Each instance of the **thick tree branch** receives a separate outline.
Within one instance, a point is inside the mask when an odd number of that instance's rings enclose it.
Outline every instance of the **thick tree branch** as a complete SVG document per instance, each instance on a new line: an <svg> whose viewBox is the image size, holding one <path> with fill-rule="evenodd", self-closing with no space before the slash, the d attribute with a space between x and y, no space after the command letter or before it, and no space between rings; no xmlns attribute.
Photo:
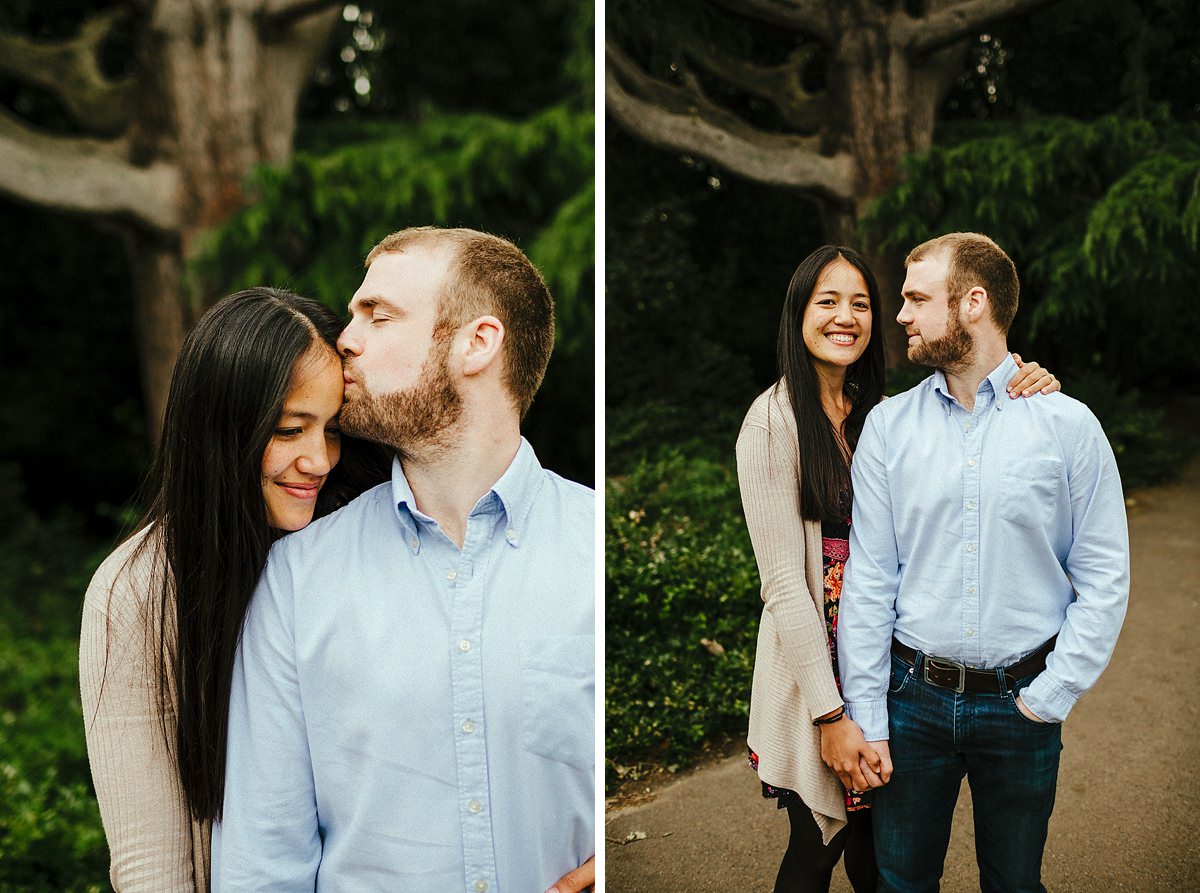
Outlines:
<svg viewBox="0 0 1200 893"><path fill-rule="evenodd" d="M842 202L851 201L853 161L849 155L822 156L817 151L817 139L762 133L740 122L734 127L729 114L713 115L714 106L695 105L690 110L681 108L677 101L668 104L651 101L636 96L622 84L616 68L630 65L615 47L607 50L610 64L606 66L605 98L608 111L621 126L640 138L663 148L704 157L731 171L761 183L808 190Z"/></svg>
<svg viewBox="0 0 1200 893"><path fill-rule="evenodd" d="M295 23L303 19L326 10L344 5L342 0L268 0L265 6L263 15L266 25L274 31L286 29Z"/></svg>
<svg viewBox="0 0 1200 893"><path fill-rule="evenodd" d="M89 132L104 136L120 133L128 123L133 84L131 79L112 81L105 77L98 66L97 53L100 45L123 12L119 10L109 10L86 20L76 37L60 41L34 41L20 34L0 33L0 72L48 91L57 98L71 121Z"/></svg>
<svg viewBox="0 0 1200 893"><path fill-rule="evenodd" d="M689 43L685 48L686 55L691 62L726 82L752 95L771 103L788 126L802 133L811 134L819 129L824 118L825 103L824 96L811 94L803 86L803 72L815 55L815 48L810 44L795 50L783 64L776 66L758 66L726 53L714 46Z"/></svg>
<svg viewBox="0 0 1200 893"><path fill-rule="evenodd" d="M832 41L834 32L828 9L829 3L825 0L711 0L714 4L733 13L793 32L808 34L828 43Z"/></svg>
<svg viewBox="0 0 1200 893"><path fill-rule="evenodd" d="M923 55L946 47L962 39L976 35L992 24L1051 4L1057 0L965 0L954 5L933 13L923 18L913 18L901 12L895 19L890 30L897 45L905 47L910 54Z"/></svg>
<svg viewBox="0 0 1200 893"><path fill-rule="evenodd" d="M29 128L8 112L0 109L0 191L18 200L84 215L131 219L156 230L170 232L179 228L177 194L179 187L179 173L170 165L158 163L148 167L136 167L123 158L121 143L79 138L54 137L39 133Z"/></svg>

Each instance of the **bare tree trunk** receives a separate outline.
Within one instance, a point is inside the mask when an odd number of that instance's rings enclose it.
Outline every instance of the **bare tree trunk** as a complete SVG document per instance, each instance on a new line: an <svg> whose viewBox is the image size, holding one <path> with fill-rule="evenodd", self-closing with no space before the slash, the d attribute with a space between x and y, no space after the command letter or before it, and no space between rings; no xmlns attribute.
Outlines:
<svg viewBox="0 0 1200 893"><path fill-rule="evenodd" d="M140 371L146 411L147 431L152 442L157 440L162 424L174 364L191 321L183 288L183 260L177 240L158 238L130 232L125 238L134 292L135 324Z"/></svg>
<svg viewBox="0 0 1200 893"><path fill-rule="evenodd" d="M18 199L117 224L124 231L135 293L136 332L149 431L157 439L175 359L194 315L185 291L186 262L198 236L246 205L245 180L256 164L280 164L290 156L296 123L297 100L330 37L341 5L333 0L160 0L142 4L135 76L107 84L95 64L96 53L115 17L109 13L83 23L78 37L55 43L40 43L21 36L0 34L0 71L64 95L88 90L88 99L68 106L79 126L105 135L103 139L42 133L0 108L0 190ZM219 296L199 295L201 306ZM99 116L85 114L95 107L105 112ZM64 81L60 71L77 75Z"/></svg>

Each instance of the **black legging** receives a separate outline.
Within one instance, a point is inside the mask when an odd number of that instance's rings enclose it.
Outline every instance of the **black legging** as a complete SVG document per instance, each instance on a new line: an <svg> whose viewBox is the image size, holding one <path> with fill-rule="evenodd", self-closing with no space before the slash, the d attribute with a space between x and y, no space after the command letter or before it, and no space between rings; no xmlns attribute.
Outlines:
<svg viewBox="0 0 1200 893"><path fill-rule="evenodd" d="M871 809L848 812L848 825L835 835L828 846L823 845L821 833L809 808L797 800L787 806L790 825L789 845L780 866L775 885L775 893L828 893L833 869L844 852L844 866L854 893L876 893L877 871L874 852Z"/></svg>

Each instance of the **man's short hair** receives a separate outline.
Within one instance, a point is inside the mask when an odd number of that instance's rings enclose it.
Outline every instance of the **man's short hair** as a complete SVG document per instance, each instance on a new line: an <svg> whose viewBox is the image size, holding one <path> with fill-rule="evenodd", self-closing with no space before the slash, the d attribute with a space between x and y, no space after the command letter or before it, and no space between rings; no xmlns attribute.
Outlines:
<svg viewBox="0 0 1200 893"><path fill-rule="evenodd" d="M553 300L543 277L523 252L510 241L487 233L461 228L442 228L426 226L405 229L388 235L369 252L364 263L368 267L380 254L401 252L413 247L451 247L454 253L445 290L441 296L435 333L449 331L481 315L495 315L505 327L503 381L522 415L528 410L544 376L554 342Z"/></svg>
<svg viewBox="0 0 1200 893"><path fill-rule="evenodd" d="M946 282L951 308L972 288L980 285L987 291L993 320L1003 334L1007 334L1018 308L1019 282L1014 264L1005 252L990 238L982 234L957 232L943 235L923 243L912 249L905 261L905 267L947 251L949 262Z"/></svg>

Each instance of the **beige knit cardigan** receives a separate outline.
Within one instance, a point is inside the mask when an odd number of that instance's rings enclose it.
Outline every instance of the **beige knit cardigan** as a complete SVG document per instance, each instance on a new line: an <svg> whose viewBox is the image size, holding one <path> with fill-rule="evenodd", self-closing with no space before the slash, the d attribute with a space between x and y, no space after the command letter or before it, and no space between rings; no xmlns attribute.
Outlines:
<svg viewBox="0 0 1200 893"><path fill-rule="evenodd" d="M154 650L158 640L158 624L152 596L161 584L155 565L155 543L131 561L135 548L147 534L145 530L124 543L105 560L92 579L85 596L80 640L80 683L88 756L110 854L110 882L118 893L207 893L210 873L210 826L192 821L173 758L164 741L155 680ZM167 728L171 728L175 717L169 716Z"/></svg>
<svg viewBox="0 0 1200 893"><path fill-rule="evenodd" d="M796 791L811 810L826 844L846 823L843 788L834 773L825 766L820 755L820 731L811 721L843 704L834 679L824 609L821 524L801 517L799 492L800 462L796 422L782 381L759 396L751 406L741 428L736 447L738 475L744 511L761 580L761 594L764 604L759 630L751 696L748 743L759 759L758 774L763 783Z"/></svg>

